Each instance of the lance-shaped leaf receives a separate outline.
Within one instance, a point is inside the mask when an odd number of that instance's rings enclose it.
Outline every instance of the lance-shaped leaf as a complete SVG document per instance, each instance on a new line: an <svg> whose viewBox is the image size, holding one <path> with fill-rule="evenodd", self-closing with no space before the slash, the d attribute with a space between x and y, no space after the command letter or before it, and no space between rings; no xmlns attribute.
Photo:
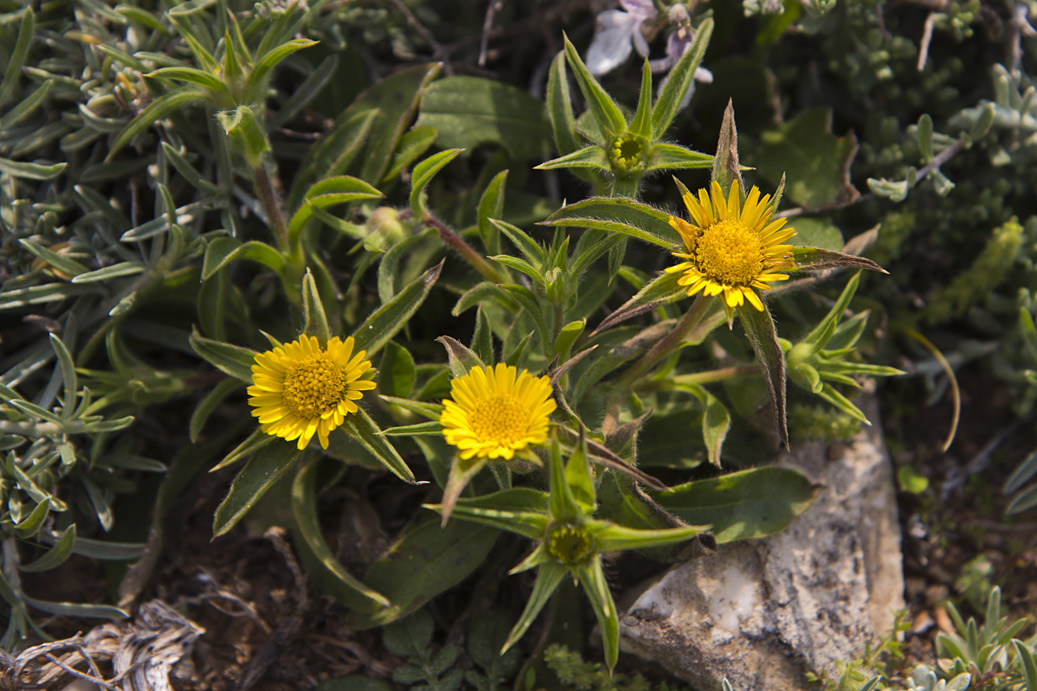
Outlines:
<svg viewBox="0 0 1037 691"><path fill-rule="evenodd" d="M22 12L22 16L13 49L8 49L7 63L0 87L0 102L6 101L12 94L22 73L22 69L35 36L35 29L34 14L31 7L25 7Z"/></svg>
<svg viewBox="0 0 1037 691"><path fill-rule="evenodd" d="M441 336L435 340L442 344L446 349L451 372L454 377L461 377L467 375L474 367L484 368L485 364L475 352L450 336Z"/></svg>
<svg viewBox="0 0 1037 691"><path fill-rule="evenodd" d="M651 147L648 156L646 171L682 169L688 169L709 168L713 165L714 157L709 155L694 151L677 144L657 143Z"/></svg>
<svg viewBox="0 0 1037 691"><path fill-rule="evenodd" d="M31 573L46 571L55 568L65 562L71 554L76 538L76 527L74 523L64 530L55 544L39 558L28 564L17 566L20 571Z"/></svg>
<svg viewBox="0 0 1037 691"><path fill-rule="evenodd" d="M369 357L373 355L399 331L419 308L438 279L443 266L442 260L402 289L393 299L384 304L373 313L358 327L353 335L356 343L356 348L366 350Z"/></svg>
<svg viewBox="0 0 1037 691"><path fill-rule="evenodd" d="M577 577L589 599L596 615L601 633L606 665L610 671L614 668L618 660L618 649L619 629L618 614L602 568L600 556L595 555L589 564L578 567L577 572Z"/></svg>
<svg viewBox="0 0 1037 691"><path fill-rule="evenodd" d="M299 208L293 215L289 223L289 237L294 241L310 219L315 215L315 210L323 210L339 204L379 198L383 196L381 192L362 180L349 176L336 176L322 180L314 185L307 191Z"/></svg>
<svg viewBox="0 0 1037 691"><path fill-rule="evenodd" d="M264 265L276 272L280 273L284 269L286 262L283 256L274 248L260 241L250 241L243 243L233 238L227 237L218 237L209 242L206 249L201 276L202 280L208 280L218 271L235 261L242 260L253 261Z"/></svg>
<svg viewBox="0 0 1037 691"><path fill-rule="evenodd" d="M889 273L875 262L867 258L813 247L792 247L792 257L796 264L796 268L800 270L822 270L849 267L872 270L885 274Z"/></svg>
<svg viewBox="0 0 1037 691"><path fill-rule="evenodd" d="M476 457L468 459L457 457L451 465L447 481L438 510L441 514L441 525L445 527L461 493L473 478L490 462L485 458Z"/></svg>
<svg viewBox="0 0 1037 691"><path fill-rule="evenodd" d="M274 68L278 64L296 51L316 45L318 41L302 38L295 38L288 41L259 56L255 65L250 72L247 78L246 90L251 94L260 95L265 86L266 81ZM229 46L225 48L229 53L231 49Z"/></svg>
<svg viewBox="0 0 1037 691"><path fill-rule="evenodd" d="M685 95L693 82L695 73L701 63L710 39L714 24L712 18L707 18L699 25L691 44L671 70L666 84L659 95L652 112L652 138L656 140L663 136L679 110Z"/></svg>
<svg viewBox="0 0 1037 691"><path fill-rule="evenodd" d="M479 201L477 209L477 222L480 236L487 254L495 255L500 253L500 232L490 220L503 217L505 197L505 187L508 173L506 169L499 173L491 180Z"/></svg>
<svg viewBox="0 0 1037 691"><path fill-rule="evenodd" d="M596 533L596 537L598 549L603 552L634 549L647 549L663 547L685 542L695 536L710 529L711 525L692 525L659 529L638 529L602 522L593 521L587 525L588 530ZM594 523L601 523L595 527Z"/></svg>
<svg viewBox="0 0 1037 691"><path fill-rule="evenodd" d="M518 621L512 629L500 652L502 654L514 645L524 635L557 588L567 570L564 566L555 563L545 562L540 565L534 587L526 606Z"/></svg>
<svg viewBox="0 0 1037 691"><path fill-rule="evenodd" d="M603 319L590 335L590 338L616 326L622 322L640 315L662 305L674 302L686 296L687 288L679 285L680 274L674 273L663 273L645 285L632 297L625 303Z"/></svg>
<svg viewBox="0 0 1037 691"><path fill-rule="evenodd" d="M606 152L600 145L590 145L583 148L537 165L533 169L546 170L566 168L575 169L594 169L611 172L611 163Z"/></svg>
<svg viewBox="0 0 1037 691"><path fill-rule="evenodd" d="M357 442L367 450L378 462L395 475L406 482L414 484L415 480L413 473L395 448L382 433L377 424L366 412L362 407L355 412L346 416L343 426Z"/></svg>
<svg viewBox="0 0 1037 691"><path fill-rule="evenodd" d="M792 469L775 467L763 467L732 473L716 478L690 482L653 495L660 505L681 519L692 524L711 524L718 543L766 536L784 529L791 519L803 512L812 504L821 488L813 484L802 474Z"/></svg>
<svg viewBox="0 0 1037 691"><path fill-rule="evenodd" d="M669 214L648 205L626 198L593 197L586 200L563 207L543 221L542 225L591 228L624 234L669 250L681 243L679 235L669 224Z"/></svg>
<svg viewBox="0 0 1037 691"><path fill-rule="evenodd" d="M349 573L336 557L324 538L318 519L318 500L317 485L319 462L310 462L301 467L294 478L291 500L295 534L309 551L312 558L308 571L315 576L324 588L345 604L352 607L363 606L362 600L372 601L383 607L392 605L387 598Z"/></svg>
<svg viewBox="0 0 1037 691"><path fill-rule="evenodd" d="M706 445L708 457L711 464L718 468L721 467L721 449L730 427L730 415L723 403L702 386L691 384L684 384L679 387L687 390L697 397L703 406L702 426L703 438Z"/></svg>
<svg viewBox="0 0 1037 691"><path fill-rule="evenodd" d="M203 337L197 331L193 331L189 338L190 345L197 354L211 364L225 373L247 383L252 383L252 375L251 368L255 360L256 352L247 348Z"/></svg>
<svg viewBox="0 0 1037 691"><path fill-rule="evenodd" d="M303 312L303 332L316 337L323 347L331 337L328 321L324 306L311 270L307 270L302 282Z"/></svg>
<svg viewBox="0 0 1037 691"><path fill-rule="evenodd" d="M473 498L462 498L456 502L453 512L455 517L515 533L536 540L543 538L550 520L549 513L549 495L541 491L527 488L512 488ZM441 504L423 505L432 510L441 511Z"/></svg>
<svg viewBox="0 0 1037 691"><path fill-rule="evenodd" d="M741 196L744 196L744 185L742 181L739 162L737 143L737 131L734 117L733 104L730 99L725 110L718 140L717 149L713 163L712 180L718 182L725 193L729 190L733 182L737 180Z"/></svg>
<svg viewBox="0 0 1037 691"><path fill-rule="evenodd" d="M563 155L573 152L579 147L580 140L576 133L575 121L572 109L566 66L565 52L560 50L551 63L546 94L547 115L550 121L557 151Z"/></svg>
<svg viewBox="0 0 1037 691"><path fill-rule="evenodd" d="M392 606L354 614L348 620L355 629L365 629L395 621L417 610L434 597L463 581L486 560L500 532L492 528L459 521L454 521L442 528L438 520L422 518L408 525L396 538L390 548L371 565L365 576L365 582L378 585L380 592L390 599Z"/></svg>
<svg viewBox="0 0 1037 691"><path fill-rule="evenodd" d="M227 495L217 508L214 516L213 531L214 537L222 535L234 527L259 500L298 460L302 452L297 449L294 443L279 442L264 447L257 452L235 478Z"/></svg>
<svg viewBox="0 0 1037 691"><path fill-rule="evenodd" d="M164 94L155 100L136 116L120 133L113 142L105 159L108 162L118 151L151 125L158 120L178 110L206 99L206 92L196 87L185 87Z"/></svg>
<svg viewBox="0 0 1037 691"><path fill-rule="evenodd" d="M784 353L779 343L774 323L768 309L757 310L752 305L744 304L736 308L757 360L763 372L770 399L776 427L781 442L787 449L789 444L786 416L786 377Z"/></svg>
<svg viewBox="0 0 1037 691"><path fill-rule="evenodd" d="M629 131L634 134L647 140L651 138L653 133L652 82L652 74L648 59L644 57L639 97L636 112L629 126Z"/></svg>
<svg viewBox="0 0 1037 691"><path fill-rule="evenodd" d="M416 165L412 172L412 187L409 200L412 211L416 219L424 219L429 213L425 205L426 197L425 189L437 173L465 149L456 148L442 151L432 155Z"/></svg>
<svg viewBox="0 0 1037 691"><path fill-rule="evenodd" d="M563 32L564 48L569 65L572 70L589 109L596 121L604 139L609 141L615 136L625 131L627 126L626 120L619 107L590 72L580 57L578 52Z"/></svg>

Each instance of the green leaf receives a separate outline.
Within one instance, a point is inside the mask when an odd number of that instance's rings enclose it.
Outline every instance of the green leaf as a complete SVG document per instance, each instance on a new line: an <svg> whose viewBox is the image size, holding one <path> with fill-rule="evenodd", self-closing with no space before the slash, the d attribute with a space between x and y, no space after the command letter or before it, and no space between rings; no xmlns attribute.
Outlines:
<svg viewBox="0 0 1037 691"><path fill-rule="evenodd" d="M29 514L14 525L15 536L22 540L27 540L33 538L41 528L45 518L49 515L52 504L50 497L45 497L42 502L37 503L33 510Z"/></svg>
<svg viewBox="0 0 1037 691"><path fill-rule="evenodd" d="M627 128L626 120L619 107L593 76L566 35L563 32L564 48L567 60L587 104L589 110L593 115L599 127L603 138L607 141L624 132Z"/></svg>
<svg viewBox="0 0 1037 691"><path fill-rule="evenodd" d="M21 162L0 157L0 171L15 178L30 180L50 180L56 178L67 167L67 163L57 163L53 164Z"/></svg>
<svg viewBox="0 0 1037 691"><path fill-rule="evenodd" d="M117 620L128 618L130 613L125 610L117 607L106 605L83 604L68 602L57 602L38 600L23 594L22 599L29 605L35 609L58 616L65 617L104 618Z"/></svg>
<svg viewBox="0 0 1037 691"><path fill-rule="evenodd" d="M217 537L224 534L234 527L271 487L296 463L303 452L297 449L295 443L279 440L261 448L236 476L226 496L217 508L214 516L213 535Z"/></svg>
<svg viewBox="0 0 1037 691"><path fill-rule="evenodd" d="M554 354L562 356L564 359L568 359L570 350L575 342L584 332L586 325L586 318L581 320L569 322L561 328L554 344Z"/></svg>
<svg viewBox="0 0 1037 691"><path fill-rule="evenodd" d="M415 478L412 472L393 445L385 438L377 424L366 412L362 407L357 412L346 416L343 426L360 445L365 449L384 467L398 477L406 482L414 484Z"/></svg>
<svg viewBox="0 0 1037 691"><path fill-rule="evenodd" d="M682 243L678 233L668 224L669 214L648 205L625 198L593 197L583 201L563 207L543 221L543 225L594 228L610 232L621 233L669 250Z"/></svg>
<svg viewBox="0 0 1037 691"><path fill-rule="evenodd" d="M401 136L390 168L384 175L383 180L391 180L395 178L411 165L428 150L437 139L438 133L434 127L421 127L415 126Z"/></svg>
<svg viewBox="0 0 1037 691"><path fill-rule="evenodd" d="M590 601L595 612L601 633L606 665L611 673L618 660L619 621L617 611L602 568L600 556L596 555L590 564L578 568L577 575L585 593Z"/></svg>
<svg viewBox="0 0 1037 691"><path fill-rule="evenodd" d="M647 140L651 139L653 127L652 120L652 74L648 59L646 56L643 62L641 83L638 102L635 114L629 125L629 132Z"/></svg>
<svg viewBox="0 0 1037 691"><path fill-rule="evenodd" d="M811 484L807 478L795 470L775 467L763 467L733 473L716 478L685 483L664 491L651 493L661 506L689 524L711 525L718 543L766 536L783 530L792 518L806 510L813 502L820 487Z"/></svg>
<svg viewBox="0 0 1037 691"><path fill-rule="evenodd" d="M469 459L455 458L449 469L447 480L443 491L443 495L437 509L441 515L441 525L446 526L458 499L465 488L491 461L477 456Z"/></svg>
<svg viewBox="0 0 1037 691"><path fill-rule="evenodd" d="M810 208L821 208L846 205L856 200L859 194L850 182L849 169L858 147L856 138L852 132L843 137L835 137L831 131L831 112L821 107L800 112L795 118L761 135L761 149L755 160L760 175L775 184L784 173L789 179L784 193L797 204Z"/></svg>
<svg viewBox="0 0 1037 691"><path fill-rule="evenodd" d="M485 367L483 360L472 350L450 336L441 336L436 339L447 351L449 365L453 376L458 377L467 375L472 368L481 368Z"/></svg>
<svg viewBox="0 0 1037 691"><path fill-rule="evenodd" d="M531 265L536 266L543 266L546 262L546 254L539 244L520 228L504 221L490 219L491 224L505 234Z"/></svg>
<svg viewBox="0 0 1037 691"><path fill-rule="evenodd" d="M23 99L0 118L0 130L7 131L35 112L38 107L44 102L54 84L54 79L47 79L27 97ZM0 96L0 103L4 98Z"/></svg>
<svg viewBox="0 0 1037 691"><path fill-rule="evenodd" d="M262 99L265 95L262 91L265 87L266 80L274 67L290 55L302 49L317 45L317 41L304 38L295 38L282 44L260 56L247 78L246 90L253 98Z"/></svg>
<svg viewBox="0 0 1037 691"><path fill-rule="evenodd" d="M885 274L889 273L872 260L862 257L813 247L792 247L792 257L796 265L796 270L807 270L814 271L848 267L872 270Z"/></svg>
<svg viewBox="0 0 1037 691"><path fill-rule="evenodd" d="M0 103L5 102L12 95L21 75L26 58L35 36L35 28L34 15L31 7L25 7L22 13L21 21L16 34L16 41L7 58L7 63L0 87ZM7 52L7 45L4 50Z"/></svg>
<svg viewBox="0 0 1037 691"><path fill-rule="evenodd" d="M695 73L702 61L713 30L713 20L707 17L696 30L693 40L669 74L668 80L662 89L652 111L652 140L658 140L665 134L680 108L680 104L693 81Z"/></svg>
<svg viewBox="0 0 1037 691"><path fill-rule="evenodd" d="M385 346L379 366L379 379L378 384L380 392L385 395L403 398L409 397L416 381L416 372L413 358L408 350L394 342L390 341Z"/></svg>
<svg viewBox="0 0 1037 691"><path fill-rule="evenodd" d="M512 488L473 498L462 498L457 500L453 510L454 517L490 526L497 529L516 533L535 540L543 537L549 523L549 495L541 491L528 488ZM426 505L426 508L438 511L442 508L438 505Z"/></svg>
<svg viewBox="0 0 1037 691"><path fill-rule="evenodd" d="M202 337L195 329L188 338L193 350L201 357L220 370L229 375L249 384L253 383L251 368L255 360L256 352L250 349L223 342Z"/></svg>
<svg viewBox="0 0 1037 691"><path fill-rule="evenodd" d="M685 526L671 528L655 529L630 528L625 526L609 524L597 535L597 546L600 551L605 552L622 550L649 549L669 546L684 543L699 534L708 530L711 526L707 525Z"/></svg>
<svg viewBox="0 0 1037 691"><path fill-rule="evenodd" d="M523 637L556 590L567 570L560 564L546 562L540 566L534 586L526 605L519 619L510 632L500 652L503 654Z"/></svg>
<svg viewBox="0 0 1037 691"><path fill-rule="evenodd" d="M176 111L205 99L207 94L195 87L185 87L167 93L154 100L127 125L111 144L105 160L110 161L118 151L156 121L167 116Z"/></svg>
<svg viewBox="0 0 1037 691"><path fill-rule="evenodd" d="M108 281L115 278L125 277L139 274L147 269L142 263L134 261L128 261L111 265L98 269L78 274L71 279L71 283L78 284L98 283Z"/></svg>
<svg viewBox="0 0 1037 691"><path fill-rule="evenodd" d="M439 277L443 265L441 261L402 289L393 299L384 304L364 320L353 335L358 350L366 350L369 357L375 353L401 329L418 309Z"/></svg>
<svg viewBox="0 0 1037 691"><path fill-rule="evenodd" d="M556 55L551 64L546 93L546 101L547 113L552 129L556 149L560 155L565 155L577 149L580 141L576 133L575 121L572 109L565 58L565 50Z"/></svg>
<svg viewBox="0 0 1037 691"><path fill-rule="evenodd" d="M924 163L928 163L933 157L933 122L931 117L928 113L924 113L919 119L916 132L920 151L921 151Z"/></svg>
<svg viewBox="0 0 1037 691"><path fill-rule="evenodd" d="M18 570L29 573L36 573L46 571L54 568L65 562L72 553L72 549L76 538L76 526L73 524L64 530L55 544L43 555L29 564L19 565Z"/></svg>
<svg viewBox="0 0 1037 691"><path fill-rule="evenodd" d="M736 181L744 196L744 186L742 182L738 153L737 130L734 117L733 102L729 100L724 113L716 151L714 159L711 180L719 184L725 196L729 193L732 184Z"/></svg>
<svg viewBox="0 0 1037 691"><path fill-rule="evenodd" d="M262 242L253 240L243 243L233 238L224 236L215 238L209 241L206 247L201 276L202 280L208 280L217 272L237 260L247 260L257 262L279 273L284 270L286 263L284 258L275 248Z"/></svg>
<svg viewBox="0 0 1037 691"><path fill-rule="evenodd" d="M784 354L779 343L774 322L767 307L762 311L757 310L752 305L744 304L736 308L764 376L764 380L769 394L776 427L781 443L787 448L789 444L786 416L786 378Z"/></svg>
<svg viewBox="0 0 1037 691"><path fill-rule="evenodd" d="M215 466L208 471L215 472L257 452L261 449L275 442L277 438L271 435L266 434L257 428L252 434L231 451ZM236 387L240 387L240 383L235 380L228 380L234 383Z"/></svg>
<svg viewBox="0 0 1037 691"><path fill-rule="evenodd" d="M74 414L76 400L78 388L78 380L74 363L71 355L61 339L56 334L50 333L49 338L50 344L57 357L61 372L64 392L62 403L62 411L65 416L70 416Z"/></svg>
<svg viewBox="0 0 1037 691"><path fill-rule="evenodd" d="M365 577L365 582L378 584L380 591L392 601L391 607L372 613L358 613L350 617L349 622L357 629L364 629L388 623L415 611L434 597L456 585L470 575L488 556L499 533L496 529L454 521L441 529L439 519L413 521L404 529L384 555L372 564Z"/></svg>
<svg viewBox="0 0 1037 691"><path fill-rule="evenodd" d="M289 222L289 238L294 242L310 219L315 215L315 209L325 209L340 204L381 198L384 194L361 179L345 175L327 178L316 183L306 192L302 203Z"/></svg>
<svg viewBox="0 0 1037 691"><path fill-rule="evenodd" d="M504 211L505 187L508 171L504 170L497 174L487 186L479 202L477 209L477 222L480 236L487 254L496 255L500 253L500 234L498 229L491 223L491 219L498 219L502 217Z"/></svg>
<svg viewBox="0 0 1037 691"><path fill-rule="evenodd" d="M537 159L542 157L546 147L549 129L543 104L522 90L497 80L468 76L449 76L432 83L423 90L417 126L433 126L439 133L438 142L440 146L450 148L473 149L481 144L492 143L505 147L513 160Z"/></svg>
<svg viewBox="0 0 1037 691"><path fill-rule="evenodd" d="M227 88L223 81L211 73L191 67L163 67L143 76L150 78L154 78L184 81L195 84L215 93L227 90Z"/></svg>
<svg viewBox="0 0 1037 691"><path fill-rule="evenodd" d="M303 332L317 338L323 346L332 338L324 306L311 270L307 270L302 282Z"/></svg>
<svg viewBox="0 0 1037 691"><path fill-rule="evenodd" d="M690 169L711 168L714 160L713 156L694 151L677 144L663 143L657 143L651 147L648 157L646 171L682 169Z"/></svg>
<svg viewBox="0 0 1037 691"><path fill-rule="evenodd" d="M696 385L684 385L680 387L690 391L700 400L704 408L702 423L703 438L705 442L710 463L717 468L721 467L721 449L730 427L731 420L729 412L722 402L703 387Z"/></svg>
<svg viewBox="0 0 1037 691"><path fill-rule="evenodd" d="M798 217L794 221L795 234L787 242L795 246L806 246L835 251L841 250L844 244L841 231L833 224L825 219Z"/></svg>
<svg viewBox="0 0 1037 691"><path fill-rule="evenodd" d="M352 607L363 606L362 600L372 601L383 607L389 607L391 603L387 598L350 574L336 557L325 540L319 524L317 482L319 463L311 462L302 465L296 474L292 486L291 499L294 533L305 545L315 562L308 571L320 581L321 587L333 595L341 602Z"/></svg>
<svg viewBox="0 0 1037 691"><path fill-rule="evenodd" d="M409 199L411 209L416 219L424 219L429 213L425 205L426 196L425 189L437 172L453 160L453 159L464 150L459 148L445 150L432 155L416 165L412 172L412 187Z"/></svg>
<svg viewBox="0 0 1037 691"><path fill-rule="evenodd" d="M602 147L595 144L592 144L581 149L566 154L562 156L542 163L533 168L537 170L546 170L568 168L589 168L602 170L611 173L611 163L606 152Z"/></svg>
<svg viewBox="0 0 1037 691"><path fill-rule="evenodd" d="M686 295L686 288L677 284L681 275L674 273L663 273L645 285L632 297L625 303L603 319L590 335L594 336L615 326L624 321L649 311L658 306L671 303L681 299Z"/></svg>

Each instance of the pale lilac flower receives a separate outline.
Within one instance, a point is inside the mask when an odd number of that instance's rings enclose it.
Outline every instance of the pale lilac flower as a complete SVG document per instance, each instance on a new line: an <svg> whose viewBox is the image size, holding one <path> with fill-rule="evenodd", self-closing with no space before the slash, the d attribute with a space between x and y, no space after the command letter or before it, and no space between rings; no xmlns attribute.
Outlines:
<svg viewBox="0 0 1037 691"><path fill-rule="evenodd" d="M657 13L652 0L619 0L623 10L608 10L598 15L596 32L586 56L586 65L593 75L602 75L614 69L624 62L635 47L641 56L647 56L648 46L642 31L642 26L646 21L655 20Z"/></svg>

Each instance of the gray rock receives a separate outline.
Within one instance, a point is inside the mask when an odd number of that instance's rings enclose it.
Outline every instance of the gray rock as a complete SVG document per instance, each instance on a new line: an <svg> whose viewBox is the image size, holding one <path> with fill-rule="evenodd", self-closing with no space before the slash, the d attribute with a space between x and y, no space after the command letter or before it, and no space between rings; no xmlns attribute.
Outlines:
<svg viewBox="0 0 1037 691"><path fill-rule="evenodd" d="M716 553L676 566L638 597L621 621L622 649L661 663L667 670L704 691L719 689L725 676L736 691L778 691L808 689L807 671L838 679L838 664L858 658L866 645L891 630L895 611L904 607L899 528L891 462L881 443L881 432L875 427L863 431L848 445L809 444L798 446L777 464L795 468L825 487L813 506L792 521L785 531L767 538L720 545ZM873 422L879 418L876 410L865 410Z"/></svg>

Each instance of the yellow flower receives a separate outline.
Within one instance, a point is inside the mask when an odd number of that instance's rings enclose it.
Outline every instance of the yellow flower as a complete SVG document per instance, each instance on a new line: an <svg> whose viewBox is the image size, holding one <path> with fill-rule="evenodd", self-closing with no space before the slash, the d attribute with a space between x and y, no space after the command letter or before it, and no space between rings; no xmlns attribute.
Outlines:
<svg viewBox="0 0 1037 691"><path fill-rule="evenodd" d="M719 183L713 181L710 196L704 188L699 190L697 199L685 189L683 199L693 223L671 216L668 221L682 237L688 253L673 252L674 256L687 260L666 269L668 273L683 272L678 285L687 286L688 296L701 292L709 297L723 294L723 303L730 319L734 309L747 301L760 311L765 308L756 290L770 290L769 282L787 280L789 275L781 273L794 267L790 255L791 245L782 244L796 233L783 218L772 220L773 210L769 205L770 195L761 196L758 188L753 186L746 199L744 207L740 208L738 182L733 182L726 201Z"/></svg>
<svg viewBox="0 0 1037 691"><path fill-rule="evenodd" d="M443 401L444 408L440 419L446 441L460 449L460 458L466 460L474 457L511 459L515 452L531 444L541 444L547 439L548 417L557 408L548 377L535 377L525 370L518 373L515 367L500 363L494 368L473 366L467 375L453 379L451 383L451 398Z"/></svg>
<svg viewBox="0 0 1037 691"><path fill-rule="evenodd" d="M372 367L363 350L353 354L354 340L351 336L344 341L337 337L330 339L323 349L316 338L303 334L295 341L256 355L252 370L253 386L248 387L249 403L253 407L252 416L257 417L263 432L289 440L298 439L298 449L304 449L316 433L323 449L328 448L328 434L343 423L346 415L358 411L357 400L362 398L362 391L375 389L375 382L361 377Z"/></svg>

